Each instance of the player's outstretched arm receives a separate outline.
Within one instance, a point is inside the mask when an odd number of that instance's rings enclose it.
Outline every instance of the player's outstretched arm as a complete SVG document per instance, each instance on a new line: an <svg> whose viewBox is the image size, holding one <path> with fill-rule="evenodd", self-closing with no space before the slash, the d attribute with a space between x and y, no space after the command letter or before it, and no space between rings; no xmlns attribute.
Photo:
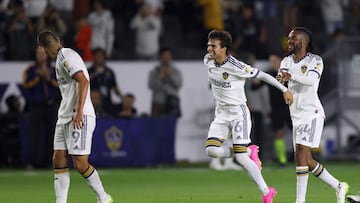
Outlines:
<svg viewBox="0 0 360 203"><path fill-rule="evenodd" d="M263 81L275 87L283 92L283 96L286 103L286 104L291 105L293 102L293 97L290 91L282 84L273 77L270 75L262 71L259 71L257 78L258 78Z"/></svg>

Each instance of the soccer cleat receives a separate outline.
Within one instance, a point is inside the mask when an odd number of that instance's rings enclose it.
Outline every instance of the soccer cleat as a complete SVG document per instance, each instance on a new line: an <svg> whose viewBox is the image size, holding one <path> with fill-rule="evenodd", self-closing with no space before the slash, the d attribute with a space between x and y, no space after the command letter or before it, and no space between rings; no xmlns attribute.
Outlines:
<svg viewBox="0 0 360 203"><path fill-rule="evenodd" d="M340 182L338 185L337 191L336 193L337 199L337 203L345 203L345 198L347 193L349 189L349 185L345 182Z"/></svg>
<svg viewBox="0 0 360 203"><path fill-rule="evenodd" d="M250 159L252 159L259 168L261 171L262 167L262 162L260 160L258 156L259 148L257 145L251 145L248 147L250 150Z"/></svg>
<svg viewBox="0 0 360 203"><path fill-rule="evenodd" d="M107 197L106 200L102 201L98 200L98 202L96 203L113 203L114 201L112 197L108 194L107 193Z"/></svg>
<svg viewBox="0 0 360 203"><path fill-rule="evenodd" d="M276 192L275 188L271 187L269 187L269 193L266 195L262 195L262 203L273 203L273 200L276 194L277 194L277 190Z"/></svg>
<svg viewBox="0 0 360 203"><path fill-rule="evenodd" d="M347 199L348 202L353 203L360 203L360 194L356 195L348 195L346 199Z"/></svg>

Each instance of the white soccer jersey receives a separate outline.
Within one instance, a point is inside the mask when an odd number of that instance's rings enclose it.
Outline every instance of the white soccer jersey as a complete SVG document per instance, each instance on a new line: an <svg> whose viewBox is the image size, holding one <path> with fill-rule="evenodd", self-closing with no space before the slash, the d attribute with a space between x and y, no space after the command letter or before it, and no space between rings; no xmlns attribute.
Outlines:
<svg viewBox="0 0 360 203"><path fill-rule="evenodd" d="M245 93L244 85L245 85L246 78L251 78L255 77L259 72L259 70L248 65L238 60L230 55L225 60L222 64L216 64L214 59L209 58L209 53L204 58L204 63L208 68L208 73L211 84L212 90L216 104L222 106L238 106L242 104L246 104L247 99Z"/></svg>
<svg viewBox="0 0 360 203"><path fill-rule="evenodd" d="M81 70L89 81L89 75L86 67L80 55L73 50L69 48L61 48L57 54L56 65L56 76L59 86L60 91L62 96L62 100L58 112L58 124L64 124L70 122L72 118L77 106L78 96L78 85L76 81L72 77ZM95 116L94 108L90 98L90 88L89 86L87 93L83 111L84 115Z"/></svg>
<svg viewBox="0 0 360 203"><path fill-rule="evenodd" d="M293 124L297 125L303 122L314 119L316 117L325 117L324 110L317 93L321 76L323 71L323 62L321 57L315 54L308 53L305 57L299 61L295 61L292 54L286 57L281 61L281 63L279 71L288 71L291 75L291 79L289 82L288 87L291 93L293 94L294 102L290 107L290 112L292 119Z"/></svg>

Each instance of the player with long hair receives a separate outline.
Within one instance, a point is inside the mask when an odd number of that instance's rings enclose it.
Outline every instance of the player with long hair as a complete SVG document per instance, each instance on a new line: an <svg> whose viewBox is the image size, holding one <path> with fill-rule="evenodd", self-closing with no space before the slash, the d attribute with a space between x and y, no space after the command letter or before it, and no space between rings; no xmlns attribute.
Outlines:
<svg viewBox="0 0 360 203"><path fill-rule="evenodd" d="M318 89L321 76L324 68L322 59L320 56L313 53L312 32L303 27L296 27L288 34L288 49L290 54L282 60L277 78L278 80L283 82L288 81L288 88L294 96L294 104L289 107L293 128L293 140L295 152L296 170L297 178L296 203L305 203L306 199L306 194L308 182L308 176L310 172L335 189L337 198L337 203L344 203L346 194L349 187L347 183L339 181L328 172L323 165L313 159L311 149L319 147L322 134L325 116L323 107L318 96Z"/></svg>

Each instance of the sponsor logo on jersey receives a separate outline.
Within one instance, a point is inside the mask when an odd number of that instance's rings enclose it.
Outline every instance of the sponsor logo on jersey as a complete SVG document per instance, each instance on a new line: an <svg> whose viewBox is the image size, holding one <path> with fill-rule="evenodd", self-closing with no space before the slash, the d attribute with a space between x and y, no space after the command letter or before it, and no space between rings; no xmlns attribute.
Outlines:
<svg viewBox="0 0 360 203"><path fill-rule="evenodd" d="M231 88L231 84L232 83L228 82L221 81L211 78L210 79L211 84L217 87L224 88Z"/></svg>
<svg viewBox="0 0 360 203"><path fill-rule="evenodd" d="M223 72L222 75L223 75L223 79L226 80L228 78L229 74L227 72Z"/></svg>
<svg viewBox="0 0 360 203"><path fill-rule="evenodd" d="M118 151L121 147L123 140L123 132L115 126L111 126L105 133L105 138L106 144L110 151L114 152Z"/></svg>
<svg viewBox="0 0 360 203"><path fill-rule="evenodd" d="M305 65L301 66L301 70L303 74L304 73L307 71L307 67L308 66Z"/></svg>

